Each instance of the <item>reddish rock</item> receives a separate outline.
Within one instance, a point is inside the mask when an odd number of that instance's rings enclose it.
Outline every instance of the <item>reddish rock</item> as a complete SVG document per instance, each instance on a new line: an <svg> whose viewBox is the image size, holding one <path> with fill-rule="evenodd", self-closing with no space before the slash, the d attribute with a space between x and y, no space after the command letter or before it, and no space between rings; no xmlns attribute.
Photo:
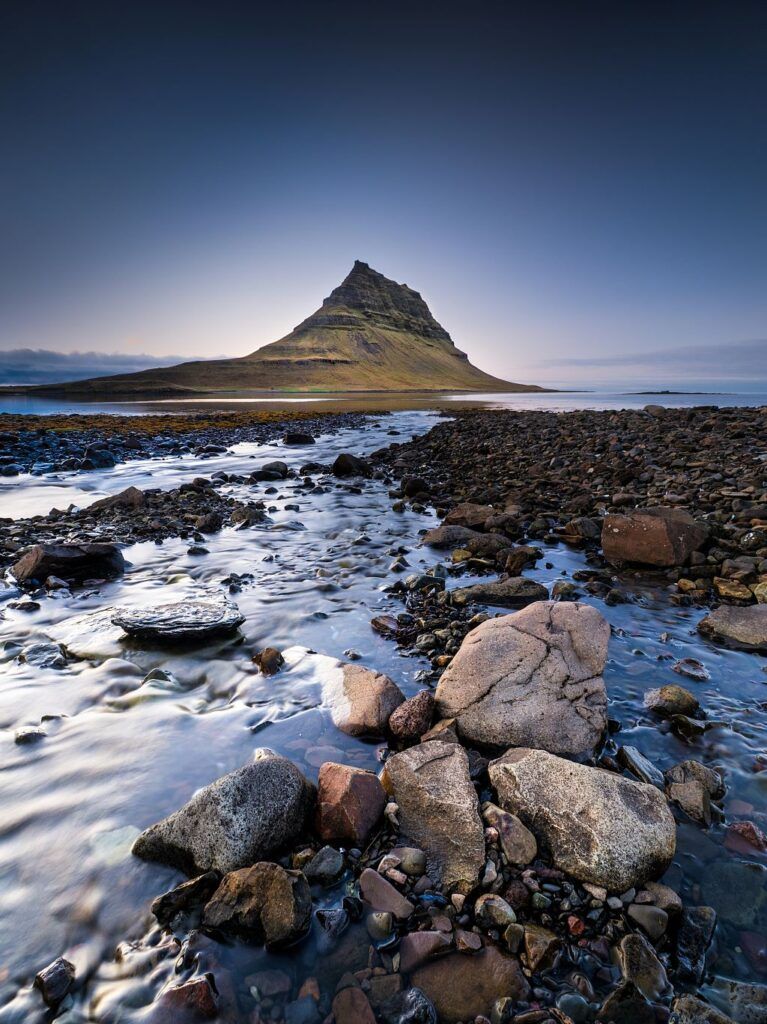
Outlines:
<svg viewBox="0 0 767 1024"><path fill-rule="evenodd" d="M467 502L458 505L449 512L445 518L444 523L450 525L458 526L470 529L482 530L487 519L497 513L491 506Z"/></svg>
<svg viewBox="0 0 767 1024"><path fill-rule="evenodd" d="M329 708L333 722L342 732L352 736L385 736L390 715L405 699L397 685L387 676L360 665L339 663L336 668L328 673L323 685L323 700Z"/></svg>
<svg viewBox="0 0 767 1024"><path fill-rule="evenodd" d="M429 959L436 953L449 947L451 943L448 936L439 931L417 931L405 935L400 943L400 969L405 973L409 973Z"/></svg>
<svg viewBox="0 0 767 1024"><path fill-rule="evenodd" d="M394 738L403 745L417 742L430 729L434 708L434 698L431 692L427 690L423 690L413 697L407 700L394 711L389 720L389 731Z"/></svg>
<svg viewBox="0 0 767 1024"><path fill-rule="evenodd" d="M214 1019L217 1014L217 1002L215 993L211 984L207 977L193 979L181 985L166 989L160 996L151 1010L150 1019L153 1024L194 1024L199 1021Z"/></svg>
<svg viewBox="0 0 767 1024"><path fill-rule="evenodd" d="M341 990L335 997L332 1004L332 1010L335 1024L376 1024L375 1016L366 995L360 988L350 987Z"/></svg>
<svg viewBox="0 0 767 1024"><path fill-rule="evenodd" d="M360 894L365 902L375 911L382 911L391 913L400 920L405 920L414 912L414 906L393 885L372 869L368 868L362 872L359 881Z"/></svg>
<svg viewBox="0 0 767 1024"><path fill-rule="evenodd" d="M411 985L421 989L434 1005L442 1024L457 1024L462 1021L472 1020L479 1015L489 1016L497 999L510 996L515 1002L526 1000L530 990L518 960L503 953L494 946L488 946L475 955L463 953L452 953L424 965L411 974Z"/></svg>
<svg viewBox="0 0 767 1024"><path fill-rule="evenodd" d="M207 927L243 936L271 947L289 944L304 934L309 928L312 908L311 895L307 880L301 872L286 870L276 863L262 862L228 873L204 909L203 924Z"/></svg>
<svg viewBox="0 0 767 1024"><path fill-rule="evenodd" d="M75 966L63 957L59 957L36 975L34 981L34 985L41 993L46 1004L51 1007L56 1007L67 994L75 979Z"/></svg>
<svg viewBox="0 0 767 1024"><path fill-rule="evenodd" d="M752 855L756 852L767 852L767 835L751 821L738 821L729 825L725 838L724 844L727 849L733 852L744 855Z"/></svg>
<svg viewBox="0 0 767 1024"><path fill-rule="evenodd" d="M386 803L386 796L380 781L372 772L332 762L325 762L319 770L316 828L323 841L345 843L353 847L363 848L370 833L380 818Z"/></svg>
<svg viewBox="0 0 767 1024"><path fill-rule="evenodd" d="M627 562L662 567L683 565L692 553L700 549L709 536L708 526L696 521L689 513L679 509L659 507L606 516L602 527L602 546L605 557L612 562Z"/></svg>

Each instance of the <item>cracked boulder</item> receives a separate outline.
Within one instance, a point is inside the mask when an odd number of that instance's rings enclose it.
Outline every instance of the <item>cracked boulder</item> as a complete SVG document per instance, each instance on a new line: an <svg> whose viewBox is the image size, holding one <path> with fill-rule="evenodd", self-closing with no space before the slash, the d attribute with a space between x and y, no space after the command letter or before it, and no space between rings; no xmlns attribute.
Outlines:
<svg viewBox="0 0 767 1024"><path fill-rule="evenodd" d="M665 798L654 786L632 781L614 773L578 764L539 750L517 748L490 764L489 773L501 807L517 815L535 836L540 847L550 855L555 866L580 881L603 887L612 892L621 893L663 873L673 859L676 843L676 825Z"/></svg>
<svg viewBox="0 0 767 1024"><path fill-rule="evenodd" d="M440 680L435 694L438 714L443 718L455 718L462 739L492 747L531 746L559 754L578 755L593 753L603 737L607 721L607 698L602 673L607 658L610 625L594 607L578 603L537 602L517 613L488 620L467 634L458 652Z"/></svg>
<svg viewBox="0 0 767 1024"><path fill-rule="evenodd" d="M434 882L448 889L466 894L476 884L485 862L485 845L476 792L470 778L468 757L463 748L456 744L434 740L393 755L386 762L382 775L383 785L396 801L401 834L425 852L427 860L427 873Z"/></svg>

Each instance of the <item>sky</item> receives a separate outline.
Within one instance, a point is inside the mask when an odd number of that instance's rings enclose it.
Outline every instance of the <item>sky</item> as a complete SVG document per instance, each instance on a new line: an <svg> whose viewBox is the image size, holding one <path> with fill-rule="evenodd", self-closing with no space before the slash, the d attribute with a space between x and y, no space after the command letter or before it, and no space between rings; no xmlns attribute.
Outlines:
<svg viewBox="0 0 767 1024"><path fill-rule="evenodd" d="M27 349L70 354L95 353L105 367L113 354L142 362L245 354L284 335L320 305L358 259L420 291L455 341L482 368L508 379L544 383L635 381L767 380L767 7L762 3L452 2L372 5L327 2L264 6L254 2L4 0L0 19L0 365L23 362ZM41 367L53 357L29 356Z"/></svg>

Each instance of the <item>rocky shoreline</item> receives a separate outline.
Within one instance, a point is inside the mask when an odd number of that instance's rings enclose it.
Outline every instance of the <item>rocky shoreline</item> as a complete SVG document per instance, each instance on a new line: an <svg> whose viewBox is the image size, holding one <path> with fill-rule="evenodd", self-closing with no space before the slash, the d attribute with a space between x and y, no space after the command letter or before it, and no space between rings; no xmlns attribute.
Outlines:
<svg viewBox="0 0 767 1024"><path fill-rule="evenodd" d="M289 759L267 750L198 791L174 813L146 829L132 847L136 857L177 868L189 879L153 900L152 911L160 932L124 954L177 961L145 1021L247 1020L252 1024L661 1024L759 1024L767 1011L767 986L731 981L724 1013L706 999L707 955L716 949L716 912L699 896L690 902L661 880L675 856L678 828L720 828L727 779L695 756L696 725L704 715L695 696L680 684L647 691L646 707L691 742L690 756L661 772L637 747L616 745L604 672L612 639L610 626L596 606L577 600L586 593L609 604L632 600L627 583L646 578L669 588L674 602L714 607L698 627L714 640L758 654L767 651L767 475L762 411L705 409L573 414L468 412L405 444L394 444L366 461L344 453L332 465L308 464L296 475L278 463L260 466L251 482L257 492L290 477L306 488L365 487L373 474L389 484L394 508L434 506L444 521L419 539L441 561L426 573L409 574L405 549L389 567L401 577L389 589L405 603L401 614L373 618L372 629L431 660L425 688L407 700L395 680L351 660L328 671L323 698L339 731L384 743L380 774L325 760L315 787ZM197 546L224 525L255 526L270 514L265 497L246 505L218 492L229 480L218 476L168 492L126 492L79 511L3 525L4 558L29 593L120 573L119 544L181 535ZM262 946L283 958L249 985L250 1001L214 955L218 942ZM583 549L591 568L551 592L528 575L553 540ZM754 877L753 901L763 901L767 837L755 820L728 823L727 841ZM73 965L60 958L38 974L35 984L52 1012L65 1011L78 982ZM200 639L184 626L183 608L165 606L149 624L154 642ZM739 937L756 975L767 970L760 922ZM280 674L280 652L261 652L261 672ZM463 587L446 586L464 574L490 577ZM227 631L237 630L236 605L226 603ZM703 667L680 662L679 675L694 677Z"/></svg>

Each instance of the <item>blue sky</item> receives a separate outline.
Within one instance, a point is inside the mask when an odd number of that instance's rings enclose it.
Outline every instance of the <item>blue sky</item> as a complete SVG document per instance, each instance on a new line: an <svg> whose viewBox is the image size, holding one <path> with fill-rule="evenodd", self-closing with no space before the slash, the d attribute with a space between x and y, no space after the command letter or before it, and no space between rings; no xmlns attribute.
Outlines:
<svg viewBox="0 0 767 1024"><path fill-rule="evenodd" d="M439 320L479 366L514 380L594 380L610 370L640 379L639 361L653 353L661 376L681 364L663 357L679 349L706 349L708 371L741 364L746 342L758 364L767 338L767 10L762 4L420 3L405 5L295 4L265 14L257 4L231 2L61 3L11 0L0 11L0 261L0 350L36 349L185 357L241 355L283 335L319 305L357 258L421 291Z"/></svg>

